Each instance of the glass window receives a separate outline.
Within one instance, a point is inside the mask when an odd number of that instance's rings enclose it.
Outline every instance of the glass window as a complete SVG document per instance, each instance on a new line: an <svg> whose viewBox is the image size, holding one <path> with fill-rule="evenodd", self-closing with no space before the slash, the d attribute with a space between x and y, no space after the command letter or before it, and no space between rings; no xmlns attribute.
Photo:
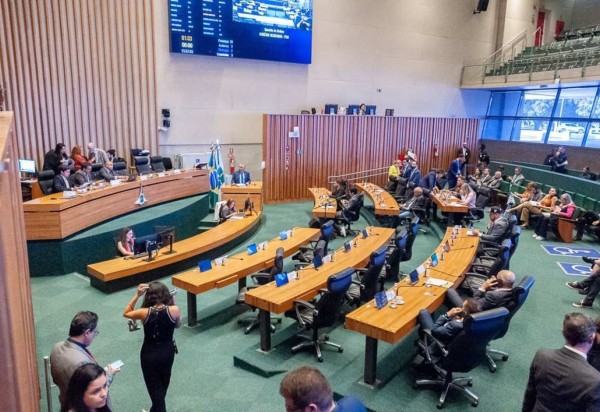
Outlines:
<svg viewBox="0 0 600 412"><path fill-rule="evenodd" d="M551 124L551 128L548 139L548 143L557 143L562 145L581 146L585 130L587 126L587 122L583 122L553 121Z"/></svg>
<svg viewBox="0 0 600 412"><path fill-rule="evenodd" d="M596 148L600 148L600 122L591 122L587 137L586 146L587 147Z"/></svg>
<svg viewBox="0 0 600 412"><path fill-rule="evenodd" d="M542 119L532 118L528 119L516 120L514 132L512 140L526 142L534 142L543 143L545 138L549 122L549 119Z"/></svg>
<svg viewBox="0 0 600 412"><path fill-rule="evenodd" d="M557 90L537 90L535 91L525 91L523 97L519 111L519 116L534 117L550 117L553 109Z"/></svg>
<svg viewBox="0 0 600 412"><path fill-rule="evenodd" d="M488 116L515 116L519 102L522 92L520 91L513 91L509 92L492 92L490 99L490 103L488 112Z"/></svg>
<svg viewBox="0 0 600 412"><path fill-rule="evenodd" d="M596 102L596 104L592 112L592 118L600 119L600 97L599 97Z"/></svg>
<svg viewBox="0 0 600 412"><path fill-rule="evenodd" d="M581 118L588 119L592 111L592 107L596 93L597 88L588 87L584 88L562 89L557 101L554 117L569 118Z"/></svg>
<svg viewBox="0 0 600 412"><path fill-rule="evenodd" d="M514 121L511 119L487 119L485 124L482 139L505 140L509 140L512 132L512 128Z"/></svg>

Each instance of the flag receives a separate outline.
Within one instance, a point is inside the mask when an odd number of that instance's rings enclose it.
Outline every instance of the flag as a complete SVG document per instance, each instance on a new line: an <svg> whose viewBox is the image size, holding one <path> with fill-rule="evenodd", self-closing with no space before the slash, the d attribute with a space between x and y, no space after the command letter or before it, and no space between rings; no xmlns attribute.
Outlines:
<svg viewBox="0 0 600 412"><path fill-rule="evenodd" d="M209 178L210 182L209 203L209 208L214 209L220 197L220 189L225 179L223 170L220 150L220 146L217 139L217 143L211 146L211 154L208 165L210 172Z"/></svg>

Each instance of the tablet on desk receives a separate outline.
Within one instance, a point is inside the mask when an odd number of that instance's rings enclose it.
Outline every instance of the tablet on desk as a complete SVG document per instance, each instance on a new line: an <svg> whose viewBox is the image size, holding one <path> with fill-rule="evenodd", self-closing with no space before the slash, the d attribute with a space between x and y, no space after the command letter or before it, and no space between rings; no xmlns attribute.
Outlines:
<svg viewBox="0 0 600 412"><path fill-rule="evenodd" d="M388 302L387 295L386 291L381 291L375 294L375 301L376 307L377 309L381 309L386 306Z"/></svg>
<svg viewBox="0 0 600 412"><path fill-rule="evenodd" d="M419 279L419 274L417 270L413 270L409 275L410 281L410 285L414 286L415 285L418 283Z"/></svg>

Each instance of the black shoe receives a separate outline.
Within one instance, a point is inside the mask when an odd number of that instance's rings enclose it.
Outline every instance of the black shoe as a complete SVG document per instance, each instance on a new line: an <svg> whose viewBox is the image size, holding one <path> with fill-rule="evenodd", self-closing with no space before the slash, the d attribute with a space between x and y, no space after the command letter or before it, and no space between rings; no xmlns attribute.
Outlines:
<svg viewBox="0 0 600 412"><path fill-rule="evenodd" d="M591 309L592 307L592 305L590 304L586 304L585 301L580 301L582 302L577 302L572 304L572 306L579 308L586 308Z"/></svg>
<svg viewBox="0 0 600 412"><path fill-rule="evenodd" d="M581 289L577 292L582 295L587 295L588 293L588 289Z"/></svg>
<svg viewBox="0 0 600 412"><path fill-rule="evenodd" d="M565 284L568 288L575 289L585 289L577 282L566 282L566 284Z"/></svg>
<svg viewBox="0 0 600 412"><path fill-rule="evenodd" d="M594 264L596 259L591 258L587 257L582 257L582 260L587 263L592 264Z"/></svg>
<svg viewBox="0 0 600 412"><path fill-rule="evenodd" d="M574 240L576 241L580 241L582 240L582 236L579 235L575 237Z"/></svg>

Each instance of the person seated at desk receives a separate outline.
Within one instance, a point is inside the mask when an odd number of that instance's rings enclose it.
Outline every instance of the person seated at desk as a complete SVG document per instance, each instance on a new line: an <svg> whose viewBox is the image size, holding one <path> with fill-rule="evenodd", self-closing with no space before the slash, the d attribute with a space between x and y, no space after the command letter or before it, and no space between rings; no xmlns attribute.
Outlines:
<svg viewBox="0 0 600 412"><path fill-rule="evenodd" d="M249 184L251 181L250 175L249 173L245 171L245 165L241 163L238 166L238 170L232 174L232 184Z"/></svg>
<svg viewBox="0 0 600 412"><path fill-rule="evenodd" d="M526 201L515 207L507 209L507 213L521 212L520 220L524 223L520 226L526 229L529 225L530 215L538 216L542 215L543 211L549 211L554 209L558 198L556 188L551 187L548 194L542 198L539 202L532 200Z"/></svg>
<svg viewBox="0 0 600 412"><path fill-rule="evenodd" d="M74 164L76 170L78 170L82 167L83 163L87 162L87 158L83 155L81 146L77 145L75 145L72 150L71 153L71 159L73 160Z"/></svg>
<svg viewBox="0 0 600 412"><path fill-rule="evenodd" d="M515 200L516 204L520 204L527 201L532 201L537 202L542 199L542 194L538 184L534 182L530 181L527 185L525 191L520 194L516 192L512 192L513 199Z"/></svg>
<svg viewBox="0 0 600 412"><path fill-rule="evenodd" d="M53 193L58 193L66 191L72 190L73 188L69 180L70 174L70 170L67 165L63 163L58 168L58 174L54 177L53 182Z"/></svg>
<svg viewBox="0 0 600 412"><path fill-rule="evenodd" d="M135 236L133 231L131 227L127 227L122 229L120 233L119 240L117 243L117 248L119 252L122 256L134 256L134 250Z"/></svg>
<svg viewBox="0 0 600 412"><path fill-rule="evenodd" d="M478 311L483 311L506 306L512 298L515 275L512 271L506 270L501 270L497 275L488 279L474 292L473 297L478 307ZM446 291L446 306L451 308L454 307L462 307L464 301L455 289L451 288Z"/></svg>
<svg viewBox="0 0 600 412"><path fill-rule="evenodd" d="M423 193L423 189L419 187L416 187L413 192L413 196L401 206L401 210L398 217L402 220L403 219L412 219L413 215L413 209L424 209L426 205L426 199Z"/></svg>
<svg viewBox="0 0 600 412"><path fill-rule="evenodd" d="M558 236L557 230L559 218L572 219L576 210L576 206L569 194L564 193L561 197L561 204L555 207L552 212L544 212L542 218L538 220L537 226L535 229L534 239L539 240L544 240L547 238L548 230L550 229Z"/></svg>
<svg viewBox="0 0 600 412"><path fill-rule="evenodd" d="M490 221L487 227L486 233L483 233L476 229L473 231L473 235L481 237L479 238L486 242L500 244L504 238L508 227L508 223L507 219L502 216L502 209L498 206L492 206L489 211ZM480 245L481 248L481 242Z"/></svg>
<svg viewBox="0 0 600 412"><path fill-rule="evenodd" d="M109 182L118 178L113 170L113 163L110 161L104 162L104 166L101 170L100 168L99 174L100 178L106 181L107 182Z"/></svg>
<svg viewBox="0 0 600 412"><path fill-rule="evenodd" d="M339 210L343 207L343 203L347 203L348 199L350 198L348 189L347 180L343 178L339 178L334 184L333 189L331 193L331 197L335 199L337 203L337 210Z"/></svg>
<svg viewBox="0 0 600 412"><path fill-rule="evenodd" d="M49 151L45 154L43 166L43 170L53 170L58 175L58 167L62 164L68 164L68 157L66 153L66 146L62 143L58 143L55 147L55 149Z"/></svg>
<svg viewBox="0 0 600 412"><path fill-rule="evenodd" d="M231 198L226 201L226 203L222 205L220 210L219 213L219 219L220 223L224 222L234 215L238 214L238 213L235 207L235 201Z"/></svg>
<svg viewBox="0 0 600 412"><path fill-rule="evenodd" d="M84 188L92 184L93 180L91 175L92 165L88 162L84 162L81 169L77 170L74 176L74 185L78 188Z"/></svg>
<svg viewBox="0 0 600 412"><path fill-rule="evenodd" d="M513 176L508 178L509 181L513 184L517 185L521 185L525 179L525 178L520 167L516 167Z"/></svg>

